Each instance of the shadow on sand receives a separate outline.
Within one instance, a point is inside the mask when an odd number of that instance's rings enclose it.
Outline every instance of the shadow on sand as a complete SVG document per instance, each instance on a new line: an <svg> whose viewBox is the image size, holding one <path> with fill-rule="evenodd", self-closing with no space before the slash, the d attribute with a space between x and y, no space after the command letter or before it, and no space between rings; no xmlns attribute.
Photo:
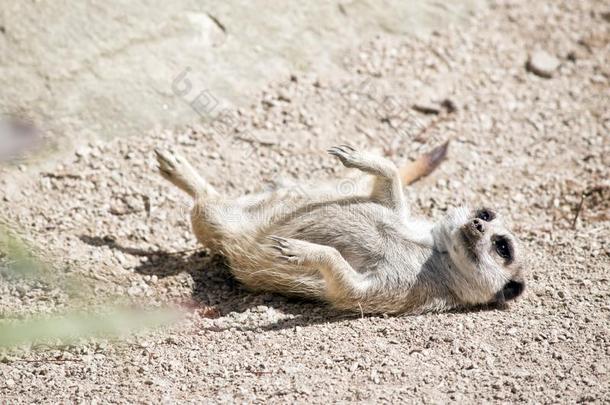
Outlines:
<svg viewBox="0 0 610 405"><path fill-rule="evenodd" d="M160 279L184 272L190 274L194 283L192 298L196 305L203 307L215 307L223 317L231 313L242 313L249 309L263 305L294 316L293 318L283 319L269 325L246 328L243 330L271 331L324 323L329 323L358 318L362 315L335 311L323 303L267 293L255 293L247 290L234 278L222 256L211 256L204 250L185 252L169 252L151 251L138 248L122 246L111 238L81 235L80 240L91 246L105 246L126 254L143 258L142 263L135 268L136 272L143 275L155 275ZM209 328L210 331L223 331L218 328Z"/></svg>

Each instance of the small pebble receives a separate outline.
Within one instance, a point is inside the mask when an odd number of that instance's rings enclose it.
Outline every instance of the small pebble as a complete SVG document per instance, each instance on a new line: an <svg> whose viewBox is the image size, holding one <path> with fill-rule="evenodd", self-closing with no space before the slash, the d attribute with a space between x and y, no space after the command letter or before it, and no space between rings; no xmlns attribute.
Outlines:
<svg viewBox="0 0 610 405"><path fill-rule="evenodd" d="M541 77L546 78L551 78L559 66L561 62L557 58L544 51L536 51L530 55L527 64L527 69L533 73Z"/></svg>

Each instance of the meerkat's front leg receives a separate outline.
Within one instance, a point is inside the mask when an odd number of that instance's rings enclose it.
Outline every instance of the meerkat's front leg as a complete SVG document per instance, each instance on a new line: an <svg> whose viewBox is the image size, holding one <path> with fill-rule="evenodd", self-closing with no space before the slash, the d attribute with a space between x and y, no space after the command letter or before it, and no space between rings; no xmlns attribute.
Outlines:
<svg viewBox="0 0 610 405"><path fill-rule="evenodd" d="M398 212L405 215L408 211L404 198L400 176L398 168L391 161L380 156L368 153L356 151L353 147L346 145L331 147L327 152L339 158L345 167L358 169L375 177L372 190L370 195L371 199L398 211Z"/></svg>
<svg viewBox="0 0 610 405"><path fill-rule="evenodd" d="M270 246L279 252L279 258L288 262L296 265L315 268L320 271L326 283L327 293L330 298L347 294L345 293L359 294L363 293L370 287L370 280L362 274L354 270L351 266L335 248L301 240L276 236L269 237L274 243Z"/></svg>

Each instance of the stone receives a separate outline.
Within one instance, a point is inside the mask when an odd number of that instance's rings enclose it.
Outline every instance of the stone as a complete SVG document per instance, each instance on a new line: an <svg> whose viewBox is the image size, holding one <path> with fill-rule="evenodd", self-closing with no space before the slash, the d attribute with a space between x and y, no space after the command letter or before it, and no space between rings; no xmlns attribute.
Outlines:
<svg viewBox="0 0 610 405"><path fill-rule="evenodd" d="M420 102L421 103L416 103L412 105L412 109L423 114L431 114L436 115L440 114L441 110L440 106L436 105L436 104Z"/></svg>
<svg viewBox="0 0 610 405"><path fill-rule="evenodd" d="M541 77L546 78L551 78L556 70L560 66L560 61L555 57L544 51L536 51L531 54L526 65L527 69L531 72Z"/></svg>

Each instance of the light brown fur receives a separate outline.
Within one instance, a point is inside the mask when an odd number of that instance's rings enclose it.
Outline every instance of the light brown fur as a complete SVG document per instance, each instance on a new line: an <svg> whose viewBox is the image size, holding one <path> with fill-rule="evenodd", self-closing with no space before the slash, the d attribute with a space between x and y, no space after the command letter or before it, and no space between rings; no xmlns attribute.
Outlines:
<svg viewBox="0 0 610 405"><path fill-rule="evenodd" d="M488 222L477 218L483 216L480 212L458 207L437 223L416 219L411 216L402 191L403 179L414 180L432 170L439 161L438 156L426 157L435 164L412 165L412 170L399 171L388 159L357 151L346 144L328 150L345 165L373 176L371 183L362 178L355 192L345 195L336 183L328 183L306 190L285 188L233 200L223 197L201 178L184 158L166 151L157 151L160 173L168 180L192 196L196 200L191 219L194 232L200 243L225 256L235 277L252 290L268 291L323 300L340 309L373 313L419 313L510 300L519 295L523 289L521 257L516 239L505 227L495 212ZM512 257L499 259L498 244L510 246Z"/></svg>

